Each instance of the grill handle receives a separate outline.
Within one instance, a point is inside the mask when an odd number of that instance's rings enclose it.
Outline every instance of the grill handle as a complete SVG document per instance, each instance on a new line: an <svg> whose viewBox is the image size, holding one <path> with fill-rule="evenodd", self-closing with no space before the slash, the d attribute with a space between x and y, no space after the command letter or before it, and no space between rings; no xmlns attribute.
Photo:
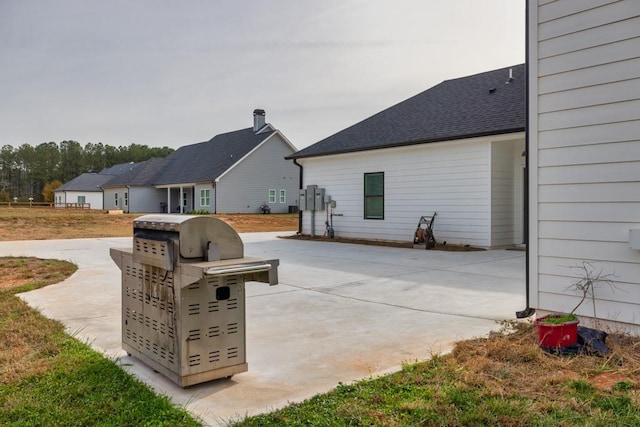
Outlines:
<svg viewBox="0 0 640 427"><path fill-rule="evenodd" d="M239 266L217 267L212 267L205 270L205 275L212 275L223 276L237 274L241 273L258 272L263 272L271 270L271 264L265 263L263 264L249 265Z"/></svg>

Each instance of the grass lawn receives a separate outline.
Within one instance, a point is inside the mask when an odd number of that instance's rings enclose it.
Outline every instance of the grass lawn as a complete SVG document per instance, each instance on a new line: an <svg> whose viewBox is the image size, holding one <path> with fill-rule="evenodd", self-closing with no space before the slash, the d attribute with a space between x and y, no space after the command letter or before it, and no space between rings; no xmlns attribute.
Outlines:
<svg viewBox="0 0 640 427"><path fill-rule="evenodd" d="M59 322L48 319L29 307L15 294L61 281L76 270L75 266L67 262L18 257L0 259L0 277L3 277L0 292L0 398L0 426L86 426L101 425L124 426L197 426L202 425L184 409L173 406L167 398L155 395L148 387L132 377L110 360L65 333L63 327Z"/></svg>

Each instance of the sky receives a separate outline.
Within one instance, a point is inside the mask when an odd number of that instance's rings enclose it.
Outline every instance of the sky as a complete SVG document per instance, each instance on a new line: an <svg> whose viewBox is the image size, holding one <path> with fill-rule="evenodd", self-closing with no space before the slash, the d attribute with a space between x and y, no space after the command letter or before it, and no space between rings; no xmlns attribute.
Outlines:
<svg viewBox="0 0 640 427"><path fill-rule="evenodd" d="M267 121L277 128L300 150L403 100L446 80L525 62L525 0L183 0L0 0L0 145L20 146L25 143L35 146L45 142L71 140L120 146L134 143L157 147L168 146L173 148L208 140L218 134L253 126L253 109L265 109Z"/></svg>

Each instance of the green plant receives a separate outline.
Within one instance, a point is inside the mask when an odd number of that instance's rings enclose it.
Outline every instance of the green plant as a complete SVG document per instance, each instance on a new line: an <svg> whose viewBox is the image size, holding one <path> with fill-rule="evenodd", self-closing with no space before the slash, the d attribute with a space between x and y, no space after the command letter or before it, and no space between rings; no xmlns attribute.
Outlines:
<svg viewBox="0 0 640 427"><path fill-rule="evenodd" d="M571 322L578 320L576 315L572 313L567 314L561 314L551 315L544 318L541 323L552 325L556 325L563 324Z"/></svg>
<svg viewBox="0 0 640 427"><path fill-rule="evenodd" d="M212 213L206 210L193 210L188 212L189 215L209 215Z"/></svg>

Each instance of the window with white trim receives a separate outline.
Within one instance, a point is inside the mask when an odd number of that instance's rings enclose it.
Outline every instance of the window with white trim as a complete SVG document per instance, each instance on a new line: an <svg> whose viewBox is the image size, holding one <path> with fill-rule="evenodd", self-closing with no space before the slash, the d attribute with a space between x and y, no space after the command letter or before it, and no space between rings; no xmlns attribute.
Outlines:
<svg viewBox="0 0 640 427"><path fill-rule="evenodd" d="M205 207L209 207L210 205L210 189L201 189L200 192L200 206Z"/></svg>
<svg viewBox="0 0 640 427"><path fill-rule="evenodd" d="M124 206L127 207L128 207L128 192L125 192L124 195Z"/></svg>
<svg viewBox="0 0 640 427"><path fill-rule="evenodd" d="M279 203L283 204L286 203L286 190L282 189L280 190L279 191Z"/></svg>
<svg viewBox="0 0 640 427"><path fill-rule="evenodd" d="M117 207L118 207L118 193L115 193L114 196L115 196L114 199L114 206Z"/></svg>
<svg viewBox="0 0 640 427"><path fill-rule="evenodd" d="M80 204L84 204L86 200L86 197L84 196L77 196L77 203Z"/></svg>
<svg viewBox="0 0 640 427"><path fill-rule="evenodd" d="M364 219L384 219L384 172L378 172L374 173L364 173Z"/></svg>
<svg viewBox="0 0 640 427"><path fill-rule="evenodd" d="M274 189L269 189L268 192L268 197L269 203L276 203L276 190Z"/></svg>

